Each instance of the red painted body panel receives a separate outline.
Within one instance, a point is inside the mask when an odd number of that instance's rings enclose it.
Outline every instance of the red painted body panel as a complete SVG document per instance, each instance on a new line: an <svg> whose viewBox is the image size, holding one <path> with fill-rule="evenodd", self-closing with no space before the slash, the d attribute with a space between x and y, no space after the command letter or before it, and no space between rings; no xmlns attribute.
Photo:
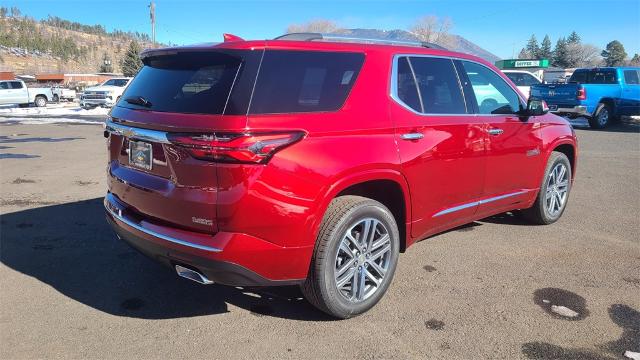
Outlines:
<svg viewBox="0 0 640 360"><path fill-rule="evenodd" d="M186 254L240 265L270 280L304 279L307 274L318 230L325 211L332 199L344 189L367 181L386 180L395 182L404 193L405 213L406 242L407 246L422 238L494 213L525 207L533 202L538 191L547 159L553 149L563 143L576 147L575 136L567 122L551 114L525 119L509 116L483 116L475 115L443 116L419 115L396 103L388 93L393 54L423 54L473 60L495 69L491 64L472 56L445 51L402 46L288 41L232 41L211 48L263 50L272 49L364 52L364 64L346 101L339 111L329 112L237 116L162 113L114 107L111 114L114 120L135 127L170 132L255 131L305 131L304 139L278 152L265 164L236 164L208 162L192 158L185 151L170 144L154 145L154 156L165 156L151 172L128 167L123 136L111 134L110 142L109 191L142 217L148 216L146 226L170 236L187 238L196 243L216 247L223 251L213 253L169 243L139 231L116 220L117 224L147 240ZM518 195L484 204L480 201L515 191L522 191ZM472 202L479 202L476 206L438 216L442 211ZM423 139L412 141L401 140L400 134L418 132L424 135ZM494 138L486 133L489 127L504 129L504 134ZM212 225L194 224L192 217L212 219Z"/></svg>

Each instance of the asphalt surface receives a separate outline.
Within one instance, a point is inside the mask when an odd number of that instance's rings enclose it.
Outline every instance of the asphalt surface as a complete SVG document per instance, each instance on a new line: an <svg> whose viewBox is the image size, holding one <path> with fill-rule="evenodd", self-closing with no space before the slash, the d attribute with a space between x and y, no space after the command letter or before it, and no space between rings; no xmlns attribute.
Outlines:
<svg viewBox="0 0 640 360"><path fill-rule="evenodd" d="M625 350L640 351L640 126L631 122L606 131L578 130L580 153L577 176L565 214L558 223L548 226L529 226L510 214L493 217L426 239L402 254L393 284L381 302L369 313L346 321L334 321L307 304L296 287L259 290L199 285L180 278L116 240L104 219L101 202L105 191L105 145L100 125L0 125L0 359L27 358L347 358L351 359L406 358L520 358L621 359Z"/></svg>

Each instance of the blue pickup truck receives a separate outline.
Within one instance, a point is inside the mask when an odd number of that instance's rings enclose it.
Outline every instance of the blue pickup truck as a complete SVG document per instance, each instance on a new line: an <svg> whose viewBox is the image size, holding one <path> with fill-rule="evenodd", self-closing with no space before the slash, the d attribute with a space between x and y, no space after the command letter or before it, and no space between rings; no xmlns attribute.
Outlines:
<svg viewBox="0 0 640 360"><path fill-rule="evenodd" d="M589 69L577 69L565 84L540 84L531 86L531 97L545 100L549 107L550 111L563 116L575 117L582 116L587 117L592 128L600 129L605 127L622 115L640 115L640 68L634 67L605 67Z"/></svg>

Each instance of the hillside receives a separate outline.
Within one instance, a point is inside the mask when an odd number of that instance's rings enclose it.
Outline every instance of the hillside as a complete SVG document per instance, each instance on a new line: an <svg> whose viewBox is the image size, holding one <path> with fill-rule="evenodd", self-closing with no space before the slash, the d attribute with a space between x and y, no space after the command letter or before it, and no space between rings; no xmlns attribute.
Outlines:
<svg viewBox="0 0 640 360"><path fill-rule="evenodd" d="M93 73L98 71L103 61L105 54L110 58L114 72L120 72L119 65L129 44L133 40L138 41L144 49L151 46L146 35L119 31L107 32L99 25L88 26L70 22L55 17L42 21L37 21L27 17L19 17L5 16L0 18L0 71L13 71L18 74L55 73Z"/></svg>

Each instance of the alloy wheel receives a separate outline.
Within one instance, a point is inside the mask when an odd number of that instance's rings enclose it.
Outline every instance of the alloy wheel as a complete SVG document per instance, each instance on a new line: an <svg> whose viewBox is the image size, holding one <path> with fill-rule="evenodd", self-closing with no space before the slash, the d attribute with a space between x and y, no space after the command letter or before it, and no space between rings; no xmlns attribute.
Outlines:
<svg viewBox="0 0 640 360"><path fill-rule="evenodd" d="M545 207L550 216L555 218L561 213L567 201L569 185L569 176L567 167L562 163L558 163L548 175L545 200Z"/></svg>
<svg viewBox="0 0 640 360"><path fill-rule="evenodd" d="M347 300L353 302L361 302L372 296L382 285L390 265L391 253L391 239L388 231L382 222L372 218L365 218L352 225L343 236L336 254L334 273L335 284L340 294Z"/></svg>
<svg viewBox="0 0 640 360"><path fill-rule="evenodd" d="M598 123L600 126L604 126L608 123L609 117L609 112L607 108L605 107L601 109L597 116Z"/></svg>

